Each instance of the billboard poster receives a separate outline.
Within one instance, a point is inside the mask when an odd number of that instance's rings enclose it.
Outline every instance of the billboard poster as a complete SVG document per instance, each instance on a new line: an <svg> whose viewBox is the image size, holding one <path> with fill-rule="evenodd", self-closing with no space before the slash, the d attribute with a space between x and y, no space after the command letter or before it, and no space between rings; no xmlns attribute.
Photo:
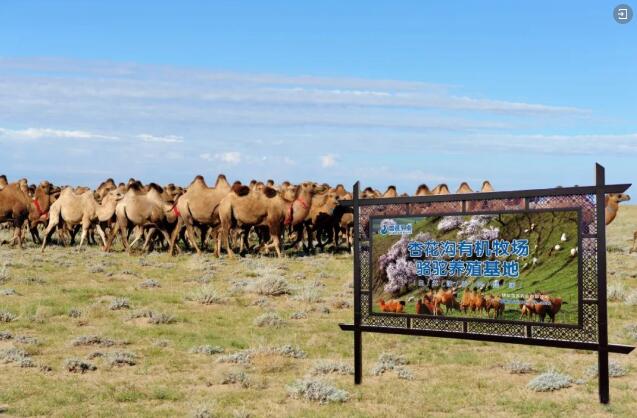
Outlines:
<svg viewBox="0 0 637 418"><path fill-rule="evenodd" d="M576 209L568 210L553 209L467 215L374 217L370 221L372 281L371 312L375 314L413 315L534 323L550 323L577 327L580 323L580 259L579 254L580 232L580 211Z"/></svg>

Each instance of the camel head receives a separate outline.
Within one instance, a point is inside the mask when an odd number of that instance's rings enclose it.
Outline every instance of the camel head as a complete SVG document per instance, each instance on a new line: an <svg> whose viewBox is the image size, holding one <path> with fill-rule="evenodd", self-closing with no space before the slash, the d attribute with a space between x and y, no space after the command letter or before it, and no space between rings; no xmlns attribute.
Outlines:
<svg viewBox="0 0 637 418"><path fill-rule="evenodd" d="M126 186L126 191L132 191L136 193L142 193L144 188L141 182L136 180L131 179Z"/></svg>
<svg viewBox="0 0 637 418"><path fill-rule="evenodd" d="M239 196L244 196L248 194L251 190L249 186L245 186L243 185L239 182L235 182L235 183L232 187L232 191Z"/></svg>
<svg viewBox="0 0 637 418"><path fill-rule="evenodd" d="M628 194L620 193L615 193L611 194L607 194L605 198L605 205L608 206L609 204L614 205L612 204L617 205L621 202L628 201L630 200L630 196Z"/></svg>
<svg viewBox="0 0 637 418"><path fill-rule="evenodd" d="M275 183L274 180L270 179L269 179L266 181L266 185L269 187L273 188L275 187Z"/></svg>
<svg viewBox="0 0 637 418"><path fill-rule="evenodd" d="M332 213L335 208L339 205L340 198L337 193L336 193L332 191L328 191L327 194L326 199L324 204L326 208L327 208L329 213Z"/></svg>
<svg viewBox="0 0 637 418"><path fill-rule="evenodd" d="M348 193L347 192L342 184L338 184L334 189L334 190L339 196L343 196Z"/></svg>
<svg viewBox="0 0 637 418"><path fill-rule="evenodd" d="M299 186L295 186L289 185L281 188L279 192L284 200L291 201L295 199L297 195L297 191L299 190Z"/></svg>
<svg viewBox="0 0 637 418"><path fill-rule="evenodd" d="M321 194L327 192L329 189L330 191L330 186L326 184L323 184L319 185L315 183L311 183L313 187L312 192L317 194Z"/></svg>

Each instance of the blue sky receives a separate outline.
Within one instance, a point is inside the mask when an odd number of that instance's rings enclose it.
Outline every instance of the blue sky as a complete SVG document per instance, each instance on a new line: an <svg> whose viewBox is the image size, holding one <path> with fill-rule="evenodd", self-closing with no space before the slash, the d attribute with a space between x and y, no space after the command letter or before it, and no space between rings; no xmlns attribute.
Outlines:
<svg viewBox="0 0 637 418"><path fill-rule="evenodd" d="M370 1L280 2L152 2L8 1L0 3L0 171L13 179L25 176L34 181L45 177L57 183L94 185L110 175L120 182L132 176L148 181L187 183L198 173L210 178L223 171L233 179L317 180L349 185L356 180L380 188L396 183L401 191L412 192L419 183L448 182L453 190L463 179L475 186L488 177L498 190L592 183L594 161L606 165L609 182L631 182L636 179L637 145L637 21L621 26L612 19L613 1L374 2Z"/></svg>

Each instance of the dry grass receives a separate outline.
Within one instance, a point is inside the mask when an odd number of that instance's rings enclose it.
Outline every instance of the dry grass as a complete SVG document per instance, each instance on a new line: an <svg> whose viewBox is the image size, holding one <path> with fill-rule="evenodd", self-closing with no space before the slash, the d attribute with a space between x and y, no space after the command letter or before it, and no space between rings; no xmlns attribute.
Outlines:
<svg viewBox="0 0 637 418"><path fill-rule="evenodd" d="M351 373L353 336L338 329L338 322L352 322L351 308L341 307L340 301L351 301L352 259L347 255L278 259L252 257L234 260L186 254L175 257L156 253L142 257L116 252L104 255L94 246L81 253L52 245L43 255L30 243L25 251L0 246L0 271L6 265L3 288L11 287L17 294L0 297L0 310L12 313L17 319L0 323L0 333L11 333L12 339L0 339L0 350L8 360L0 361L0 404L7 406L7 416L194 416L198 416L357 417L480 417L526 417L585 416L598 417L633 416L637 408L637 354L610 356L627 370L627 375L611 379L611 405L598 404L596 379L587 377L587 371L597 361L593 352L506 345L468 341L371 334L364 335L363 384L355 387ZM609 339L612 343L637 344L637 305L627 303L631 294L637 290L637 254L628 254L633 231L637 230L637 207L623 207L616 221L608 229L608 243L618 249L608 253L609 281L622 284L627 300L609 302ZM544 371L555 369L583 382L557 391L535 392L526 385ZM396 364L394 369L375 377L370 371L384 352L410 361L407 366ZM197 303L184 300L184 295L196 295L205 282L223 296L223 303ZM72 341L82 336L96 336L130 343L123 352L121 346L73 345ZM254 319L267 312L275 312L287 321L285 327L254 327ZM511 373L504 366L520 360L538 370L523 374ZM118 298L126 298L133 310L110 310L110 303ZM320 403L329 393L342 395L339 389L348 393L346 402ZM226 353L195 354L189 350L204 346L223 348ZM178 320L171 323L149 323L150 313ZM161 283L160 287L145 288L139 285L149 277ZM17 336L35 337L40 344L19 344ZM87 258L93 266L103 266L104 273L88 273ZM305 293L315 277L324 285ZM66 359L77 360L70 364L77 373L67 372ZM51 365L50 370L43 367L19 367L23 365ZM103 355L88 358L97 349ZM310 373L322 379L316 385ZM89 371L84 363L98 367Z"/></svg>

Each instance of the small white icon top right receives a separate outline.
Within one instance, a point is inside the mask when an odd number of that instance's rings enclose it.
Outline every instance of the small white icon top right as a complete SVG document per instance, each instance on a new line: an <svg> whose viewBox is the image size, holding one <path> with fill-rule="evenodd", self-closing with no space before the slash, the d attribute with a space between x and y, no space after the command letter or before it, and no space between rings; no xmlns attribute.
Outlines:
<svg viewBox="0 0 637 418"><path fill-rule="evenodd" d="M631 21L633 16L633 10L629 5L625 4L620 4L614 8L613 15L616 22L621 24L625 24Z"/></svg>

